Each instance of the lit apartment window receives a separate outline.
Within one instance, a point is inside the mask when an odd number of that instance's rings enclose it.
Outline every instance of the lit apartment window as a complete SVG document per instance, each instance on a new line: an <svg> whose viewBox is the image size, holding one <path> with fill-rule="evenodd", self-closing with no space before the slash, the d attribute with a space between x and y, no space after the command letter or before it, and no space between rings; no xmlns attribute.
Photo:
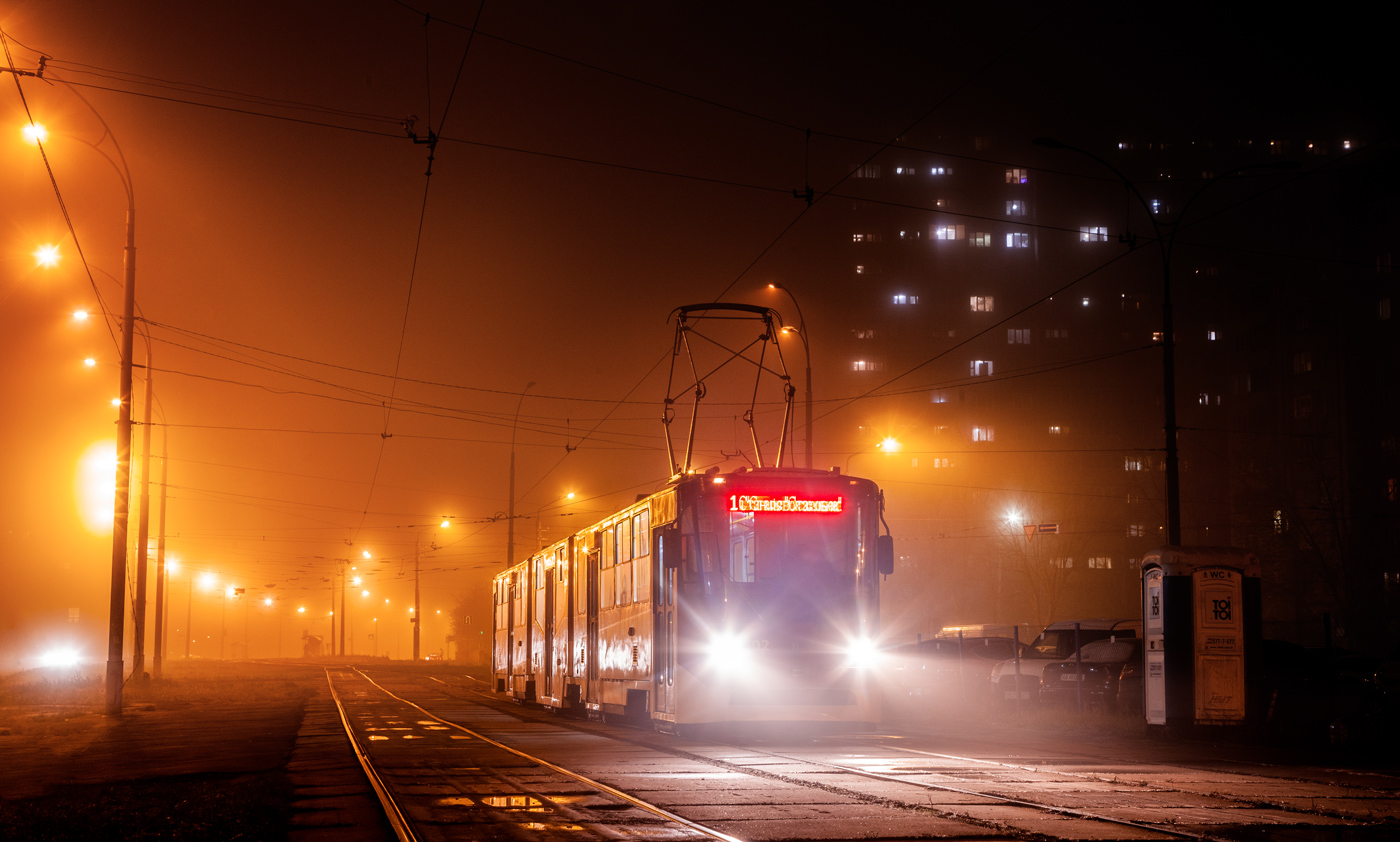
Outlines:
<svg viewBox="0 0 1400 842"><path fill-rule="evenodd" d="M1311 351L1302 351L1294 354L1294 374L1300 374L1313 371L1313 361Z"/></svg>
<svg viewBox="0 0 1400 842"><path fill-rule="evenodd" d="M852 371L881 371L884 367L883 362L871 360L858 360L852 362Z"/></svg>
<svg viewBox="0 0 1400 842"><path fill-rule="evenodd" d="M875 330L871 329L865 329L863 330L858 330L854 331L857 339L867 339L874 338L876 334Z"/></svg>
<svg viewBox="0 0 1400 842"><path fill-rule="evenodd" d="M1112 559L1109 557L1094 557L1088 559L1088 567L1092 569L1112 569Z"/></svg>
<svg viewBox="0 0 1400 842"><path fill-rule="evenodd" d="M970 244L975 247L990 247L992 239L992 235L988 232L973 232L968 238Z"/></svg>
<svg viewBox="0 0 1400 842"><path fill-rule="evenodd" d="M1021 232L1006 233L1006 247L1011 248L1027 248L1029 245L1029 234Z"/></svg>
<svg viewBox="0 0 1400 842"><path fill-rule="evenodd" d="M1151 211L1153 214L1166 213L1170 211L1169 206L1165 203L1158 199L1154 199L1150 201Z"/></svg>
<svg viewBox="0 0 1400 842"><path fill-rule="evenodd" d="M946 390L933 390L930 399L932 403L939 404L947 403L948 399L948 395Z"/></svg>
<svg viewBox="0 0 1400 842"><path fill-rule="evenodd" d="M1154 331L1152 334L1152 341L1155 343L1159 343L1163 341L1163 336L1164 334L1160 331Z"/></svg>
<svg viewBox="0 0 1400 842"><path fill-rule="evenodd" d="M856 265L855 270L856 274L865 274L865 265Z"/></svg>
<svg viewBox="0 0 1400 842"><path fill-rule="evenodd" d="M880 178L880 165L876 164L865 164L855 169L853 173L853 177L860 178Z"/></svg>
<svg viewBox="0 0 1400 842"><path fill-rule="evenodd" d="M1049 435L1059 435L1063 432L1061 426L1055 425L1051 425L1048 429Z"/></svg>
<svg viewBox="0 0 1400 842"><path fill-rule="evenodd" d="M1080 238L1081 242L1100 242L1107 241L1108 237L1108 231L1106 227L1096 226L1080 227Z"/></svg>
<svg viewBox="0 0 1400 842"><path fill-rule="evenodd" d="M1030 329L1008 329L1008 344L1030 344Z"/></svg>
<svg viewBox="0 0 1400 842"><path fill-rule="evenodd" d="M1073 561L1072 557L1061 557L1052 559L1052 565L1058 568L1065 569L1069 569L1073 567Z"/></svg>
<svg viewBox="0 0 1400 842"><path fill-rule="evenodd" d="M964 226L960 225L949 224L935 226L935 238L939 240L955 240L964 238Z"/></svg>
<svg viewBox="0 0 1400 842"><path fill-rule="evenodd" d="M1206 333L1207 333L1207 341L1215 341L1217 338L1217 331L1213 329L1209 329Z"/></svg>
<svg viewBox="0 0 1400 842"><path fill-rule="evenodd" d="M990 427L974 427L973 432L973 442L989 442L994 441L994 429Z"/></svg>
<svg viewBox="0 0 1400 842"><path fill-rule="evenodd" d="M895 171L897 175L912 176L916 174L916 168L912 167L896 167Z"/></svg>
<svg viewBox="0 0 1400 842"><path fill-rule="evenodd" d="M1081 302L1082 306L1087 307L1090 305L1090 297L1082 297Z"/></svg>
<svg viewBox="0 0 1400 842"><path fill-rule="evenodd" d="M941 166L940 166L930 168L930 175L935 176L941 176L946 174L948 170Z"/></svg>
<svg viewBox="0 0 1400 842"><path fill-rule="evenodd" d="M1125 471L1144 471L1144 464L1142 459L1138 457L1125 457Z"/></svg>
<svg viewBox="0 0 1400 842"><path fill-rule="evenodd" d="M852 235L854 243L868 243L879 242L881 238L878 233L856 233Z"/></svg>
<svg viewBox="0 0 1400 842"><path fill-rule="evenodd" d="M989 360L974 360L970 362L970 376L976 377L979 376L991 376L993 373L993 362Z"/></svg>
<svg viewBox="0 0 1400 842"><path fill-rule="evenodd" d="M910 305L918 303L918 295L896 294L893 297L893 304L898 305Z"/></svg>
<svg viewBox="0 0 1400 842"><path fill-rule="evenodd" d="M972 312L992 312L994 309L994 300L992 296L974 296L970 297L971 307Z"/></svg>
<svg viewBox="0 0 1400 842"><path fill-rule="evenodd" d="M1045 335L1047 339L1065 339L1069 338L1069 329L1045 329Z"/></svg>
<svg viewBox="0 0 1400 842"><path fill-rule="evenodd" d="M1005 172L1006 183L1021 184L1027 183L1028 179L1028 170L1024 168L1008 168Z"/></svg>
<svg viewBox="0 0 1400 842"><path fill-rule="evenodd" d="M1221 405L1221 396L1217 394L1215 396L1208 393L1200 393L1198 396L1198 404L1204 406L1209 406L1213 404L1217 406Z"/></svg>
<svg viewBox="0 0 1400 842"><path fill-rule="evenodd" d="M933 467L938 468L947 468L951 467L951 460L948 458L935 458L933 461Z"/></svg>
<svg viewBox="0 0 1400 842"><path fill-rule="evenodd" d="M1026 212L1026 202L1018 200L1006 201L1006 214L1009 216L1024 216Z"/></svg>

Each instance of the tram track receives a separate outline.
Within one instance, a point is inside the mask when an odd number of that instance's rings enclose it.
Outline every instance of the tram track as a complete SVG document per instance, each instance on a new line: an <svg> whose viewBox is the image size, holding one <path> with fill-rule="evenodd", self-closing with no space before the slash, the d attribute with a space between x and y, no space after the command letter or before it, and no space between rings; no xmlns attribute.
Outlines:
<svg viewBox="0 0 1400 842"><path fill-rule="evenodd" d="M328 668L326 672L331 694L355 753L399 841L416 842L423 838L441 837L441 824L471 824L473 838L507 838L521 834L547 834L553 838L630 838L699 839L733 842L740 840L550 761L532 755L445 718L388 690L359 670L339 670L342 685L337 688L337 676ZM408 759L397 752L376 751L375 742L390 742L394 737L426 739L417 733L367 734L370 730L414 731L413 726L364 724L408 722L409 718L435 732L459 731L446 736L476 744L467 752L480 765L463 767L459 757L440 757L425 763L422 754ZM492 774L486 764L493 752L514 759L525 774ZM360 691L357 698L345 696L348 680L368 685L378 692L373 698ZM617 806L639 810L652 818L650 825L616 811ZM440 806L468 807L462 816L443 816ZM686 832L664 832L658 825L666 822ZM428 835L420 831L423 824L434 826ZM538 773L541 768L567 784ZM494 825L499 833L481 829L484 824ZM568 821L547 820L559 816Z"/></svg>
<svg viewBox="0 0 1400 842"><path fill-rule="evenodd" d="M917 791L951 793L1006 807L1034 811L1046 816L1120 827L1135 834L1153 834L1165 839L1227 840L1232 837L1217 834L1213 829L1172 827L1172 822L1139 821L1093 810L995 792L983 780L944 781L910 780L906 775L922 771L914 768L897 775L814 757L712 742L710 748L743 753L796 764L819 767L827 771L892 784ZM1395 828L1393 821L1380 823L1352 813L1313 808L1304 809L1273 801L1212 790L1208 793L1181 787L1139 784L1142 792L1162 801L1174 795L1183 801L1218 802L1218 806L1201 810L1237 807L1243 812L1271 811L1270 824L1310 824L1308 817L1326 817L1347 823L1347 827ZM729 771L823 790L865 800L927 811L927 806L909 798L893 798L886 792L872 799L868 793L808 776L778 773L711 756L703 750L689 750L659 742L654 734L636 738L608 732L606 737L689 760L698 760ZM925 751L898 746L880 745L881 750L924 756L963 764L980 765L1081 780L1102 785L1125 785L1121 775L1109 776ZM486 703L520 711L519 705L505 705L493 694L433 679L444 686L479 697ZM956 810L931 810L936 814L1006 831L1005 822L980 822ZM557 720L558 727L602 733L596 726ZM868 752L873 746L852 736L849 745ZM956 769L921 770L947 777L956 777ZM899 764L892 756L879 761L871 756L865 760L887 766ZM1152 768L1197 768L1173 763L1153 763ZM1235 775L1247 774L1210 769L1204 771ZM1388 796L1394 791L1382 789L1377 792ZM1300 777L1299 783L1318 784ZM1290 780L1280 775L1272 780ZM1035 832L1016 835L1037 836Z"/></svg>

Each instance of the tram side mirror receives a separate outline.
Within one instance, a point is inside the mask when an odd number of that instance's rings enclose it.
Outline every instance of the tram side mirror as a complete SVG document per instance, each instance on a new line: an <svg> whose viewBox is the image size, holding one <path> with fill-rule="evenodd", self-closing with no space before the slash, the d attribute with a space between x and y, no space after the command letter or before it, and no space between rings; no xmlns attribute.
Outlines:
<svg viewBox="0 0 1400 842"><path fill-rule="evenodd" d="M681 542L681 537L677 529L666 529L657 532L657 541L664 569L675 569L681 567L682 563Z"/></svg>
<svg viewBox="0 0 1400 842"><path fill-rule="evenodd" d="M878 535L877 540L876 551L878 572L883 575L891 575L894 571L894 550L893 539L891 535Z"/></svg>

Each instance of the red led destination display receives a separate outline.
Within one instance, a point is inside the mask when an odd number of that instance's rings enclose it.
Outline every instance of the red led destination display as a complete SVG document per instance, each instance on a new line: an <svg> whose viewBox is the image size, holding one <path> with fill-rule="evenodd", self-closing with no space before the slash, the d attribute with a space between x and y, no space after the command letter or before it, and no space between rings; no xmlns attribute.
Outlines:
<svg viewBox="0 0 1400 842"><path fill-rule="evenodd" d="M740 513L842 513L842 500L840 496L830 499L817 499L788 495L777 496L750 494L735 494L730 496L730 511Z"/></svg>

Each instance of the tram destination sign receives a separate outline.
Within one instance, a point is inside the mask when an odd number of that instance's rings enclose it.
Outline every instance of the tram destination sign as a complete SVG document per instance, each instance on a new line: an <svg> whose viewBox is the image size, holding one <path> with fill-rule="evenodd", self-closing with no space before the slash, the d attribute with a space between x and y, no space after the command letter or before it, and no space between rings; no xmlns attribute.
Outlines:
<svg viewBox="0 0 1400 842"><path fill-rule="evenodd" d="M766 495L734 494L729 499L731 512L742 513L839 513L843 511L842 505L843 499L839 496L832 498L811 498L794 495L784 495L780 496Z"/></svg>

